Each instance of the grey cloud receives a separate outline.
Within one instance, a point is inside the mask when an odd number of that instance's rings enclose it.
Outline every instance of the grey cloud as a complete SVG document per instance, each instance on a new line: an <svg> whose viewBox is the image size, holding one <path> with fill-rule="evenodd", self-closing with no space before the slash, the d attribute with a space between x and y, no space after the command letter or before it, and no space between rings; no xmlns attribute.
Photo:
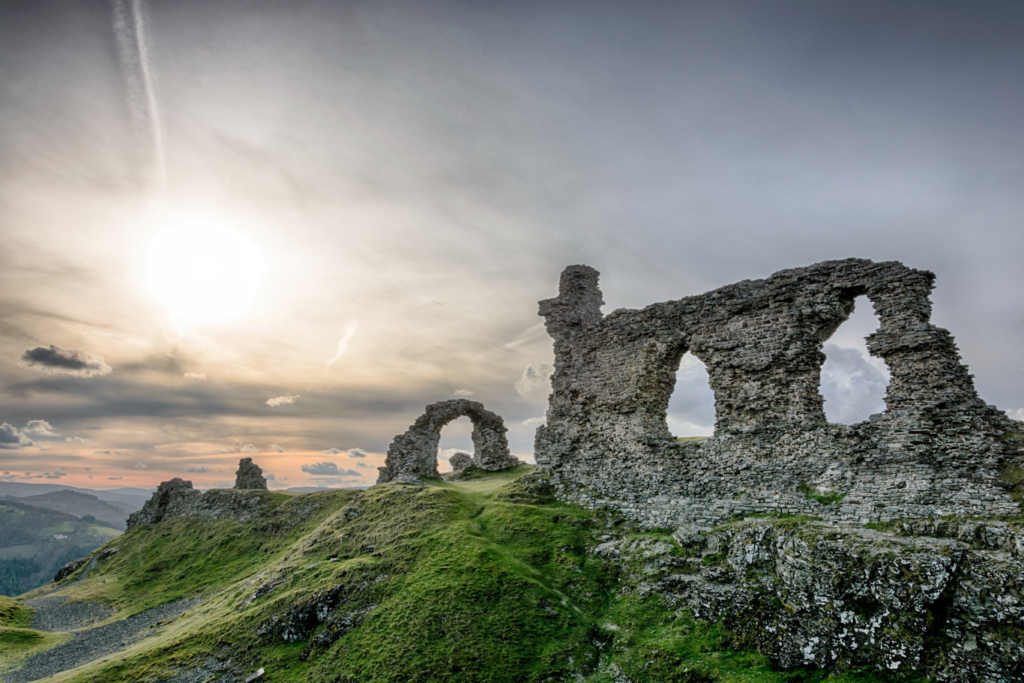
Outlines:
<svg viewBox="0 0 1024 683"><path fill-rule="evenodd" d="M515 381L515 390L524 398L536 398L546 396L550 391L550 377L553 370L551 366L547 364L539 364L535 365L530 365L525 368L520 378Z"/></svg>
<svg viewBox="0 0 1024 683"><path fill-rule="evenodd" d="M301 471L314 475L340 476L341 474L337 465L331 462L320 462L322 463L304 464L301 467Z"/></svg>
<svg viewBox="0 0 1024 683"><path fill-rule="evenodd" d="M187 468L186 471L188 473L198 473L203 474L213 472L213 470L204 466L205 467L197 467Z"/></svg>
<svg viewBox="0 0 1024 683"><path fill-rule="evenodd" d="M341 449L335 448L332 448L322 451L324 454L331 455L337 455L342 453Z"/></svg>
<svg viewBox="0 0 1024 683"><path fill-rule="evenodd" d="M369 469L373 469L373 466L369 464L362 462L357 462L354 466L358 468Z"/></svg>
<svg viewBox="0 0 1024 683"><path fill-rule="evenodd" d="M80 377L90 377L106 375L112 372L112 368L106 364L102 357L85 351L74 349L67 349L54 344L47 347L38 347L24 351L21 357L22 363L29 368L52 374L62 374Z"/></svg>
<svg viewBox="0 0 1024 683"><path fill-rule="evenodd" d="M30 439L12 425L5 422L0 425L0 449L18 449L34 445L32 440Z"/></svg>
<svg viewBox="0 0 1024 683"><path fill-rule="evenodd" d="M69 436L64 439L65 442L72 443L88 443L91 441L86 438L78 436Z"/></svg>
<svg viewBox="0 0 1024 683"><path fill-rule="evenodd" d="M364 458L368 455L365 451L359 448L353 448L348 450L348 456L352 458Z"/></svg>
<svg viewBox="0 0 1024 683"><path fill-rule="evenodd" d="M278 453L283 453L284 449L280 446L277 444L271 444L269 447L270 449L275 451Z"/></svg>
<svg viewBox="0 0 1024 683"><path fill-rule="evenodd" d="M867 359L859 349L826 344L824 348L826 359L821 371L821 393L825 400L825 412L829 421L844 424L852 424L865 420L870 414L882 412L885 408L884 397L888 381L884 374Z"/></svg>

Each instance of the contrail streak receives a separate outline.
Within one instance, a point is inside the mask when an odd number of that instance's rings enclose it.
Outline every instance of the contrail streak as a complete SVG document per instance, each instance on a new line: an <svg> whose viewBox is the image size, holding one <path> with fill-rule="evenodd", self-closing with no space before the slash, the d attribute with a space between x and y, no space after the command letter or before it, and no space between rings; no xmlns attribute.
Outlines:
<svg viewBox="0 0 1024 683"><path fill-rule="evenodd" d="M114 30L117 41L121 65L128 90L128 102L133 124L137 133L146 143L152 164L147 182L151 189L163 195L167 188L167 176L162 126L151 63L149 42L145 22L145 15L141 0L112 0Z"/></svg>
<svg viewBox="0 0 1024 683"><path fill-rule="evenodd" d="M348 340L357 332L357 320L354 319L347 322L343 329L343 334L338 344L336 353L326 364L325 370L340 359L347 349L348 345Z"/></svg>

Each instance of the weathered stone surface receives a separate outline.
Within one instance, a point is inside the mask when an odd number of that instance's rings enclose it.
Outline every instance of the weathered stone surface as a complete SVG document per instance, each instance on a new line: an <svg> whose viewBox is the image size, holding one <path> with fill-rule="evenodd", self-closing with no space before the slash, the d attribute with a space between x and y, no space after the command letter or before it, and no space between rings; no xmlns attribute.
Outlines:
<svg viewBox="0 0 1024 683"><path fill-rule="evenodd" d="M473 459L469 454L460 452L455 454L449 458L449 462L453 470L461 470L473 464Z"/></svg>
<svg viewBox="0 0 1024 683"><path fill-rule="evenodd" d="M441 428L459 417L468 416L473 424L472 439L474 446L473 465L488 471L497 471L520 465L521 461L510 454L506 434L507 430L501 417L485 408L481 403L464 399L452 399L428 405L423 413L405 433L395 437L388 450L384 467L378 468L380 472L377 484L402 479L413 479L421 477L438 478L437 455Z"/></svg>
<svg viewBox="0 0 1024 683"><path fill-rule="evenodd" d="M175 478L160 484L157 490L139 511L129 516L128 523L129 530L137 525L153 525L164 519L193 516L211 518L229 518L244 522L264 514L269 507L268 492L260 490L211 489L205 493L193 489L192 482Z"/></svg>
<svg viewBox="0 0 1024 683"><path fill-rule="evenodd" d="M1021 512L998 477L1002 466L1024 464L1024 440L1008 438L1024 426L980 400L949 332L930 323L933 274L896 263L849 259L782 271L764 280L740 282L702 295L604 315L597 271L587 266L569 266L562 274L558 297L540 302L540 312L554 341L555 365L546 423L536 431L535 450L538 465L549 472L560 499L593 507L610 506L651 527L690 523L703 530L735 515L762 512L807 513L838 521L861 522L939 515L1012 515ZM824 342L851 313L856 296L867 295L880 319L881 327L867 339L870 353L886 361L891 373L884 414L851 427L826 424L819 387ZM716 399L715 435L702 442L681 442L672 437L665 419L680 359L688 350L705 363ZM840 502L827 506L806 494L811 491L835 493Z"/></svg>
<svg viewBox="0 0 1024 683"><path fill-rule="evenodd" d="M239 463L239 467L236 473L236 480L234 485L234 489L243 490L267 490L267 481L261 468L253 462L252 458L247 457L241 459Z"/></svg>
<svg viewBox="0 0 1024 683"><path fill-rule="evenodd" d="M942 529L929 528L930 521L910 522L895 534L848 526L758 519L735 523L707 534L675 533L678 545L651 539L610 538L594 552L631 568L626 590L657 594L671 604L685 605L702 619L722 622L784 668L807 666L839 671L854 668L925 672L935 680L960 683L1021 681L1024 677L1024 557L1020 530L1001 523L947 522ZM909 535L910 529L936 531L963 540Z"/></svg>

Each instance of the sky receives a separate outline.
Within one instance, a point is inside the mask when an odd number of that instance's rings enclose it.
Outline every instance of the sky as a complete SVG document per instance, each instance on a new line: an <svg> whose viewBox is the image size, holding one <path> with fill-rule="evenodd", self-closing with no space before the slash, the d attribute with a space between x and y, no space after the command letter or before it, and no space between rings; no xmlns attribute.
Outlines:
<svg viewBox="0 0 1024 683"><path fill-rule="evenodd" d="M434 401L469 396L505 418L513 453L531 461L534 432L545 413L553 351L537 313L537 301L555 295L561 269L582 262L600 270L606 312L669 300L832 258L895 260L937 273L933 321L951 331L985 401L1024 418L1024 275L1019 262L1024 249L1024 40L1024 1L953 1L461 2L194 0L3 0L0 8L0 479L103 488L145 486L179 475L203 488L230 485L239 457L252 457L273 477L272 488L372 484L389 442ZM878 323L862 300L853 316L827 344L821 386L830 420L852 423L884 408L885 364L866 355L863 339ZM679 436L712 433L714 403L701 362L685 357L669 411L669 426ZM465 417L442 432L442 456L472 447Z"/></svg>

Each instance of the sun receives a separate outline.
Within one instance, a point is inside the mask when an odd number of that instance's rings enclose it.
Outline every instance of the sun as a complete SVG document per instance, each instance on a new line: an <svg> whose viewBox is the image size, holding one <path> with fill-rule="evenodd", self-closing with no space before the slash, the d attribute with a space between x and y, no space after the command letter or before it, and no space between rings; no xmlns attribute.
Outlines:
<svg viewBox="0 0 1024 683"><path fill-rule="evenodd" d="M256 297L262 269L262 261L253 243L240 233L224 226L201 222L190 222L177 225L158 235L152 246L148 266L148 280L151 291L164 304L175 321L182 324L211 323L226 321L239 316L251 306Z"/></svg>

